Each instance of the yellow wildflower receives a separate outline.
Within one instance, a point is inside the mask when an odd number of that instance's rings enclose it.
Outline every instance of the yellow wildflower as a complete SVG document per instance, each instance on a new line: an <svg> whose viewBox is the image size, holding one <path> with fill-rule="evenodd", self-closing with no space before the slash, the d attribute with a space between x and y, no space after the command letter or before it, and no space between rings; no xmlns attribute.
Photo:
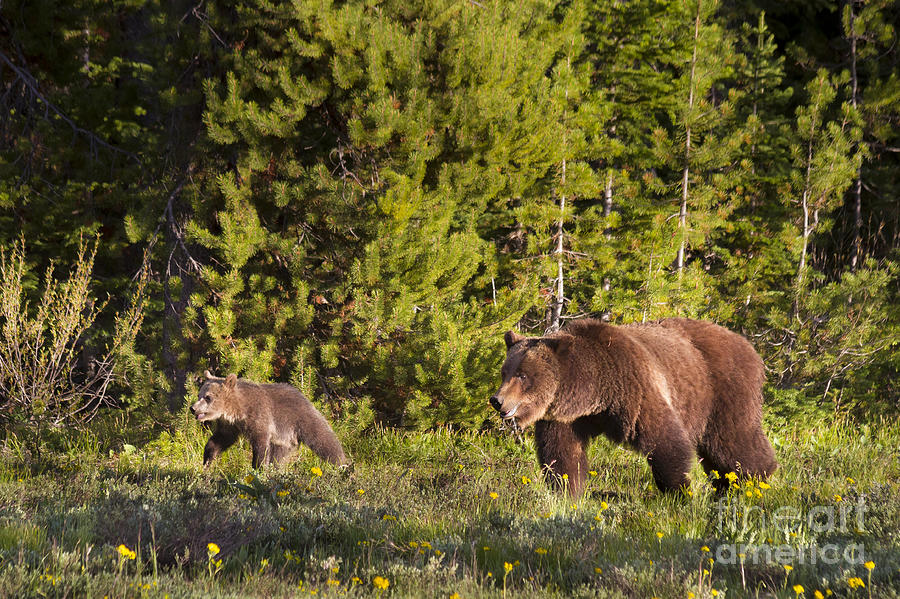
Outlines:
<svg viewBox="0 0 900 599"><path fill-rule="evenodd" d="M824 599L824 595L818 590L817 589L814 593L814 599Z"/></svg>
<svg viewBox="0 0 900 599"><path fill-rule="evenodd" d="M543 555L547 554L547 549L546 549L542 547L539 547L535 549L535 553L540 554L538 555Z"/></svg>
<svg viewBox="0 0 900 599"><path fill-rule="evenodd" d="M313 467L309 470L313 475L317 477L321 477L323 474L322 470L318 467Z"/></svg>
<svg viewBox="0 0 900 599"><path fill-rule="evenodd" d="M376 576L373 581L373 585L377 588L381 589L382 591L387 589L389 586L389 581L385 578L380 576Z"/></svg>
<svg viewBox="0 0 900 599"><path fill-rule="evenodd" d="M864 563L864 567L868 570L870 571L874 569L876 564L872 561L868 561Z"/></svg>
<svg viewBox="0 0 900 599"><path fill-rule="evenodd" d="M796 595L800 595L800 594L804 593L805 589L802 585L797 584L792 587L792 588Z"/></svg>
<svg viewBox="0 0 900 599"><path fill-rule="evenodd" d="M866 587L861 578L857 577L850 577L847 582L851 589L862 588Z"/></svg>
<svg viewBox="0 0 900 599"><path fill-rule="evenodd" d="M793 566L789 565L784 565L783 567L786 573L790 573L793 569Z"/></svg>
<svg viewBox="0 0 900 599"><path fill-rule="evenodd" d="M730 472L726 473L725 477L729 482L734 483L737 479L738 478L736 473L732 471L733 472Z"/></svg>
<svg viewBox="0 0 900 599"><path fill-rule="evenodd" d="M701 551L706 553L710 552L710 550L708 546L705 545L701 547Z"/></svg>
<svg viewBox="0 0 900 599"><path fill-rule="evenodd" d="M217 555L220 551L220 549L218 545L214 543L208 543L207 547L209 555L212 556Z"/></svg>
<svg viewBox="0 0 900 599"><path fill-rule="evenodd" d="M771 486L769 484L763 481L760 481L758 485L760 489L767 490L771 488Z"/></svg>
<svg viewBox="0 0 900 599"><path fill-rule="evenodd" d="M117 547L117 551L124 559L135 560L136 558L136 553L123 544L121 544Z"/></svg>
<svg viewBox="0 0 900 599"><path fill-rule="evenodd" d="M521 481L523 485L526 485L530 483L531 481L531 479L526 476L523 475L521 478Z"/></svg>
<svg viewBox="0 0 900 599"><path fill-rule="evenodd" d="M512 564L508 562L504 562L504 569L506 573L512 572L513 566Z"/></svg>
<svg viewBox="0 0 900 599"><path fill-rule="evenodd" d="M498 493L492 491L492 492L489 493L489 497L494 500L498 498L499 497Z"/></svg>
<svg viewBox="0 0 900 599"><path fill-rule="evenodd" d="M609 508L609 506L606 501L601 501L600 505L601 511L605 510Z"/></svg>

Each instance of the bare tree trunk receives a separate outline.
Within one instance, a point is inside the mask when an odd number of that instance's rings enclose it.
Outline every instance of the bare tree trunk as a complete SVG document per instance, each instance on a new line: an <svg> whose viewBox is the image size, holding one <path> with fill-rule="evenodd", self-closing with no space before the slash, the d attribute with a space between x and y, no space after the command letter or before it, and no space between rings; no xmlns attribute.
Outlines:
<svg viewBox="0 0 900 599"><path fill-rule="evenodd" d="M857 169L856 178L853 187L853 228L850 266L851 272L856 272L860 258L861 250L861 239L862 217L861 213L862 167L861 163ZM854 109L858 109L858 82L857 59L857 41L858 37L854 29L856 17L854 10L854 1L850 0L850 35L851 57L851 83L852 89L851 102Z"/></svg>
<svg viewBox="0 0 900 599"><path fill-rule="evenodd" d="M557 226L555 255L557 260L556 297L550 316L549 331L556 331L560 329L564 300L564 226L566 202L565 193L561 193L559 203L560 214ZM566 158L562 158L560 186L564 188L566 183ZM563 107L563 123L566 119L567 106ZM566 89L564 96L566 103L568 100L568 89ZM567 147L565 137L563 143L563 148ZM567 63L570 67L570 60L567 56Z"/></svg>
<svg viewBox="0 0 900 599"><path fill-rule="evenodd" d="M681 240L678 251L676 263L677 271L680 277L683 271L687 232L688 196L691 143L691 115L694 103L694 96L695 74L699 36L699 32L702 2L698 0L697 14L695 20L695 27L689 84L688 122L685 124L686 136L682 182L682 195L679 216L679 225L681 229Z"/></svg>
<svg viewBox="0 0 900 599"><path fill-rule="evenodd" d="M604 202L603 215L606 220L611 215L613 202L613 176L611 171L608 176L604 194ZM608 276L603 278L602 287L602 291L609 291L611 287L611 283ZM612 238L611 230L608 227L604 235L609 242Z"/></svg>
<svg viewBox="0 0 900 599"><path fill-rule="evenodd" d="M557 242L555 252L557 259L557 279L556 300L553 309L550 325L551 330L559 330L564 300L564 266L563 262L564 258L564 221L566 202L565 194L561 194L559 203L560 211L559 220L557 226ZM561 182L564 187L566 176L566 160L562 160L562 169Z"/></svg>
<svg viewBox="0 0 900 599"><path fill-rule="evenodd" d="M802 288L807 259L809 240L810 236L815 224L811 225L809 199L810 193L810 186L812 163L813 141L811 136L809 143L808 151L804 190L802 196L801 202L803 214L802 246L796 284L798 299Z"/></svg>
<svg viewBox="0 0 900 599"><path fill-rule="evenodd" d="M813 219L810 219L810 202L813 152L815 140L815 133L818 126L817 118L811 118L808 143L804 187L801 199L801 205L803 213L803 224L801 254L797 272L795 298L793 307L795 316L799 314L799 303L800 297L803 292L804 276L806 267L809 241L811 234L817 225L818 217L818 210L813 211ZM818 114L821 94L816 97L816 103L813 108L813 115Z"/></svg>

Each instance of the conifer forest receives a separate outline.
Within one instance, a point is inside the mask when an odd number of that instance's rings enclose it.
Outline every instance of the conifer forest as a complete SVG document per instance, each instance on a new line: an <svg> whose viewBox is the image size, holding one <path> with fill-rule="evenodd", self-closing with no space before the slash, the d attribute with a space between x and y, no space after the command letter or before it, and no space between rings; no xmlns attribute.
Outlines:
<svg viewBox="0 0 900 599"><path fill-rule="evenodd" d="M338 417L415 429L482 426L503 355L502 333L513 327L536 335L587 315L625 323L676 315L712 320L747 335L766 361L770 410L787 418L845 411L861 418L898 413L898 240L900 236L900 81L897 1L719 2L714 0L345 2L26 2L5 0L0 8L0 231L3 253L2 416L6 422L78 421L107 405L135 412L179 411L202 370L293 383ZM8 349L27 340L40 317L70 337L53 365ZM78 273L82 290L62 288L69 275ZM19 384L30 373L52 385ZM56 378L18 369L68 373Z"/></svg>
<svg viewBox="0 0 900 599"><path fill-rule="evenodd" d="M149 0L0 0L0 597L491 597L779 597L900 597L900 0ZM557 494L535 456L535 435L504 423L488 402L500 383L507 331L543 336L588 316L621 325L678 316L715 322L746 337L765 364L762 427L780 466L770 478L738 480L692 461L689 484L667 494L656 489L646 457L599 438L590 446L583 494ZM245 439L206 467L209 434L191 412L206 372L294 386L326 417L317 430L336 450L300 448L288 466L253 466Z"/></svg>

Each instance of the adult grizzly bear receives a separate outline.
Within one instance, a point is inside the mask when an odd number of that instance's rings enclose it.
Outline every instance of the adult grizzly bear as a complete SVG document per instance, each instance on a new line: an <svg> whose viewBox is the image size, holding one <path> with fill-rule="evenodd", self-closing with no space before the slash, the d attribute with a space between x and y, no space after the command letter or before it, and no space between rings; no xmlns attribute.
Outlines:
<svg viewBox="0 0 900 599"><path fill-rule="evenodd" d="M225 378L215 377L206 370L205 380L198 393L199 399L190 408L200 422L215 422L216 429L204 448L204 467L236 442L240 434L247 437L252 447L252 462L254 469L270 463L281 463L297 449L299 441L304 443L321 458L334 464L346 464L347 460L341 445L325 418L299 390L287 384L258 384L230 374Z"/></svg>
<svg viewBox="0 0 900 599"><path fill-rule="evenodd" d="M615 442L625 443L646 455L657 486L666 492L687 485L693 454L698 454L707 473L713 470L765 477L778 467L772 447L760 427L764 365L747 339L716 324L676 317L646 324L615 326L589 319L573 322L564 330L541 338L526 338L510 330L505 336L507 351L500 390L491 398L491 405L506 419L513 419L523 428L534 423L538 457L553 483L559 486L565 474L570 495L580 494L587 469L586 449L590 439L602 433ZM717 487L727 488L727 481L719 479Z"/></svg>

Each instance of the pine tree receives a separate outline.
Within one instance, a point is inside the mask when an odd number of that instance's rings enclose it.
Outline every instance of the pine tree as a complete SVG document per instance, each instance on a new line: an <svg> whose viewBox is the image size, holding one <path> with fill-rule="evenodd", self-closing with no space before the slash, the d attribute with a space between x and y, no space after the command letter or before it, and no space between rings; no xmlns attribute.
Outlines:
<svg viewBox="0 0 900 599"><path fill-rule="evenodd" d="M595 266L596 238L604 231L602 209L597 210L602 191L601 179L591 163L597 148L603 143L606 116L599 98L590 84L590 65L584 54L586 39L584 33L586 11L582 4L576 3L567 9L553 38L547 39L557 51L550 73L548 95L543 116L535 131L548 139L554 157L533 196L525 197L516 210L518 225L528 230L528 262L542 280L541 332L558 330L564 318L590 311L589 300L593 294L590 284Z"/></svg>
<svg viewBox="0 0 900 599"><path fill-rule="evenodd" d="M258 377L288 376L307 391L354 399L336 408L357 410L363 419L371 409L404 427L478 419L497 364L501 334L528 306L532 292L518 284L529 274L498 269L498 259L483 235L499 228L492 216L510 199L536 192L554 161L552 131L543 125L548 87L545 73L557 53L546 34L556 26L550 3L538 2L518 7L465 5L450 2L384 5L377 11L361 3L338 6L303 4L277 8L261 3L247 16L256 33L234 57L234 68L222 85L209 88L207 122L211 138L236 158L234 172L222 171L217 184L224 204L193 229L194 239L213 252L221 266L206 270L206 280L215 295L198 294L193 301L225 365Z"/></svg>
<svg viewBox="0 0 900 599"><path fill-rule="evenodd" d="M841 198L861 160L861 155L852 148L859 138L860 132L855 112L850 104L845 103L841 106L838 118L829 120L829 110L836 97L836 88L827 72L823 68L806 88L810 104L797 109L797 137L800 143L794 147L795 184L799 192L799 203L802 219L795 289L797 303L805 290L809 248L811 237L819 225L820 216L833 209Z"/></svg>
<svg viewBox="0 0 900 599"><path fill-rule="evenodd" d="M593 143L595 155L593 163L604 183L602 218L595 226L604 232L583 249L594 259L595 271L586 280L582 310L632 319L635 313L635 290L646 280L641 273L648 271L646 257L635 251L635 239L650 227L653 209L641 190L644 175L652 173L656 165L652 150L652 132L660 128L667 117L679 51L678 42L669 29L659 26L667 21L671 3L664 0L642 0L635 2L598 2L591 5L586 26L587 45L585 53L593 64L593 88L600 91L594 101L599 112L604 115L605 135L596 137Z"/></svg>
<svg viewBox="0 0 900 599"><path fill-rule="evenodd" d="M644 209L646 224L641 231L644 265L632 275L637 284L641 319L670 314L699 314L709 309L711 301L711 281L707 274L716 259L709 245L710 238L725 225L730 214L735 209L734 190L740 184L741 173L735 161L744 142L740 124L735 121L734 106L742 91L730 85L738 60L732 42L717 20L715 2L701 1L669 8L662 23L672 50L665 55L667 62L664 66L674 74L673 86L652 138L653 153L646 172L640 183L643 194L649 201Z"/></svg>

